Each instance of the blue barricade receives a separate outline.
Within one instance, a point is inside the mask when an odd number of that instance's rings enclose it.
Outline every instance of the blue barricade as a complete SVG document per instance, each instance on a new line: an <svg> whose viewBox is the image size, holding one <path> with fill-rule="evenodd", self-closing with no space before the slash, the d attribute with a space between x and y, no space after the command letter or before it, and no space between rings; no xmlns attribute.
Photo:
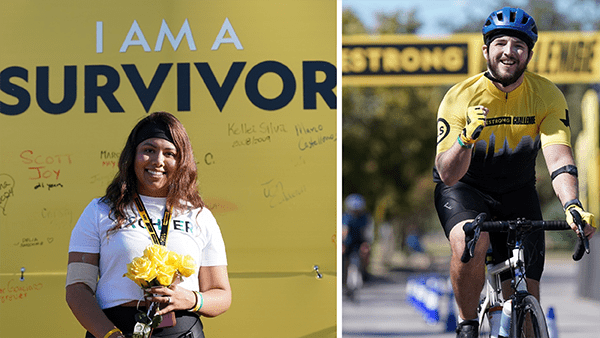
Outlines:
<svg viewBox="0 0 600 338"><path fill-rule="evenodd" d="M443 320L446 326L445 331L450 332L456 328L456 320L454 308L455 304L454 297L449 278L438 275L422 275L418 276L409 277L406 288L406 299L422 316L426 323L433 325L437 325Z"/></svg>

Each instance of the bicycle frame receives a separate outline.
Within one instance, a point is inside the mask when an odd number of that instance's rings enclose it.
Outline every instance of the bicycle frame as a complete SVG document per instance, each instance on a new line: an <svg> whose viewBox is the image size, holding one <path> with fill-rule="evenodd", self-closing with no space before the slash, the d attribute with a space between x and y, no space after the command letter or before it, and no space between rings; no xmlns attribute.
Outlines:
<svg viewBox="0 0 600 338"><path fill-rule="evenodd" d="M480 305L478 316L479 323L484 323L484 318L488 313L493 304L502 304L505 300L501 295L502 289L500 277L500 274L506 271L510 271L512 269L516 271L513 275L512 285L515 291L526 292L526 282L524 277L524 271L522 271L524 264L524 256L520 241L516 241L515 246L512 250L513 255L504 261L496 264L490 263L486 263L486 282L483 291L485 295Z"/></svg>

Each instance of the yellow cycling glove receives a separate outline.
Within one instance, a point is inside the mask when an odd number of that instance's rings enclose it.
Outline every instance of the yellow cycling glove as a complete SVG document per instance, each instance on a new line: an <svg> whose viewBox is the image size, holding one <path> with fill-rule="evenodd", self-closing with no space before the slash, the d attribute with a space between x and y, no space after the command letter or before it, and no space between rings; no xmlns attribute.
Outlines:
<svg viewBox="0 0 600 338"><path fill-rule="evenodd" d="M467 112L467 124L460 135L460 141L465 145L472 145L480 135L486 123L486 110L481 106L477 106L473 107L468 107Z"/></svg>
<svg viewBox="0 0 600 338"><path fill-rule="evenodd" d="M573 217L570 212L570 210L574 209L575 210L579 213L583 221L591 226L596 229L597 229L597 225L596 224L594 215L591 213L584 211L582 207L576 204L572 204L567 206L565 210L566 218L567 223L572 224L574 223Z"/></svg>

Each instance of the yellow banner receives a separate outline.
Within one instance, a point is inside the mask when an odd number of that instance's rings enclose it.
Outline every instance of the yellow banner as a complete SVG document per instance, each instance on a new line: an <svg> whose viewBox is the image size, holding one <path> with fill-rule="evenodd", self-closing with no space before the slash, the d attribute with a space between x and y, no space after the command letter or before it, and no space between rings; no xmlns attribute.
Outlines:
<svg viewBox="0 0 600 338"><path fill-rule="evenodd" d="M541 32L540 37L533 50L534 56L528 67L529 70L548 78L555 83L600 83L600 34L596 33L568 32Z"/></svg>
<svg viewBox="0 0 600 338"><path fill-rule="evenodd" d="M336 106L336 21L337 5L335 0L314 0L287 2L272 0L187 0L148 2L111 0L98 2L61 0L57 1L16 2L3 6L0 16L0 216L0 324L2 337L83 337L83 330L65 304L64 289L68 246L71 230L90 199L101 196L115 174L119 155L134 124L152 111L168 111L180 118L191 138L198 168L200 192L219 222L226 245L233 296L232 308L222 316L204 321L208 337L301 337L318 332L335 337L336 313L336 151L337 147ZM313 268L317 264L324 278L317 280ZM41 309L51 309L51 313L36 315Z"/></svg>
<svg viewBox="0 0 600 338"><path fill-rule="evenodd" d="M342 48L342 72L344 85L371 86L434 85L447 85L456 83L485 70L486 64L482 54L482 46L483 42L481 34L457 34L442 38L424 38L414 35L352 35L343 37ZM600 34L595 33L553 32L541 32L533 51L533 58L527 69L546 77L556 83L596 83L600 81Z"/></svg>
<svg viewBox="0 0 600 338"><path fill-rule="evenodd" d="M475 73L480 69L477 64L479 60L472 57L478 48L480 51L481 42L475 41L471 35L458 35L443 39L423 39L414 35L364 36L344 36L342 48L342 72L344 85L380 86L387 85L436 85L457 82Z"/></svg>

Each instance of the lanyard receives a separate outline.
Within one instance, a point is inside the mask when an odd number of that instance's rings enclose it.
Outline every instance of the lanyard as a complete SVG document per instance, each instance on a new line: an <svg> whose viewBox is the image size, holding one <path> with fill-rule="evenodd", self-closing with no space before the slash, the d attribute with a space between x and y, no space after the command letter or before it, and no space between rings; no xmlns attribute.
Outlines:
<svg viewBox="0 0 600 338"><path fill-rule="evenodd" d="M172 208L169 209L165 208L162 223L160 238L160 240L153 225L150 221L148 214L142 201L140 197L136 193L134 200L137 209L141 217L144 222L154 244L159 244L165 246L166 244L169 229L169 225L172 213Z"/></svg>

